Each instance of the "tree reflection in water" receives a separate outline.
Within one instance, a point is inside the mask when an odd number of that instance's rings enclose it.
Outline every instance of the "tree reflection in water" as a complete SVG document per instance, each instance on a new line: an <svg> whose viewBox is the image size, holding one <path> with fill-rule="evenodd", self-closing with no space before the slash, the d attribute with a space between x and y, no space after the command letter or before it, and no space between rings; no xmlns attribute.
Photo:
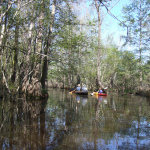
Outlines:
<svg viewBox="0 0 150 150"><path fill-rule="evenodd" d="M1 120L2 122L0 130L1 131L0 144L3 150L4 149L37 149L40 147L46 148L45 139L44 140L45 134L45 112L44 108L46 104L47 100L41 101L28 101L22 98L20 100L20 98L16 100L10 100L3 99L2 102L1 107L2 105L1 110L3 112L1 115ZM8 119L3 119L3 118L7 118Z"/></svg>
<svg viewBox="0 0 150 150"><path fill-rule="evenodd" d="M86 96L82 96L74 94L69 94L68 91L58 90L54 89L50 89L49 94L48 100L29 100L17 98L12 100L8 98L4 98L0 100L0 146L4 149L59 149L63 150L70 149L84 149L88 150L95 149L148 149L150 145L150 134L149 130L150 126L150 115L149 111L150 107L149 102L146 98L133 96L127 96L121 97L111 94L106 97Z"/></svg>

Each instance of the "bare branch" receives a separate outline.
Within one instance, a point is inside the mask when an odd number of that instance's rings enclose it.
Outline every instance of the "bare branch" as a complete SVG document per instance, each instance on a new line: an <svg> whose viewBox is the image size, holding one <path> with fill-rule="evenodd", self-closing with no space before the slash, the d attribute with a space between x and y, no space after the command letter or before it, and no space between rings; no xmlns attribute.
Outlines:
<svg viewBox="0 0 150 150"><path fill-rule="evenodd" d="M28 5L30 3L33 2L34 0L32 0L22 5L21 5L21 7L18 8L14 16L13 19L15 18L19 13L18 13L19 11L23 11L23 9L25 8L24 6ZM24 8L23 7L24 7ZM22 8L22 9L21 8Z"/></svg>

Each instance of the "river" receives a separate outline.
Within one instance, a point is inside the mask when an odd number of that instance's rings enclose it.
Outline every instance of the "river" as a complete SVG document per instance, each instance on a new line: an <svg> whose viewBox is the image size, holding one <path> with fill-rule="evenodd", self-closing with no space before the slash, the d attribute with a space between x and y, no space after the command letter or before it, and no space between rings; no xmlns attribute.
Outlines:
<svg viewBox="0 0 150 150"><path fill-rule="evenodd" d="M29 150L27 149L36 150L101 150L105 149L110 150L126 149L135 150L144 149L146 150L150 148L150 99L144 97L134 96L133 95L119 96L115 94L108 94L107 97L100 97L88 95L89 96L82 96L74 94L69 94L69 92L65 90L53 89L49 89L49 96L48 100L35 100L34 98L27 100L19 97L14 99L8 99L6 98L0 99L0 149L5 150Z"/></svg>

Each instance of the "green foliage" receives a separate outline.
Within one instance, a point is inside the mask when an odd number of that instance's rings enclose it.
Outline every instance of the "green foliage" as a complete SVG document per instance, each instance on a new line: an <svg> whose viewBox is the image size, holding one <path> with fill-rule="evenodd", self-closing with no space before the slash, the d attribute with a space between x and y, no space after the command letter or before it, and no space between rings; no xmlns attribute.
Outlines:
<svg viewBox="0 0 150 150"><path fill-rule="evenodd" d="M148 37L149 31L149 17L148 17L150 13L150 1L148 0L135 0L130 2L132 3L123 8L124 18L123 16L124 20L123 22L128 26L128 34L129 35L125 36L126 40L125 46L127 44L131 45L132 49L136 55L138 55L137 63L138 67L136 67L137 71L137 77L139 77L138 85L141 90L143 85L144 87L143 80L144 74L142 65L147 58L146 58L148 53L149 47L149 35Z"/></svg>
<svg viewBox="0 0 150 150"><path fill-rule="evenodd" d="M149 21L148 16L150 12L149 5L150 4L149 0L136 0L132 2L130 2L132 3L125 7L123 9L124 17L123 15L124 21L123 21L128 27L128 35L124 37L128 40L125 40L131 45L133 45L133 50L134 50L139 53L143 53L142 54L144 57L144 53L143 52L148 50L149 49L149 45L146 44L148 40L149 36L148 38L147 34L149 31L149 27L148 29L149 23ZM140 58L140 55L139 56Z"/></svg>
<svg viewBox="0 0 150 150"><path fill-rule="evenodd" d="M48 60L49 64L48 69L48 79L53 81L62 82L68 87L77 84L77 79L80 78L81 82L85 84L90 88L94 88L97 76L97 66L98 32L97 23L94 19L81 22L78 19L77 13L73 12L74 1L62 0L56 3L57 5L52 36L50 40L51 44L48 48ZM53 1L44 0L44 5L41 5L41 1L35 0L34 2L24 5L25 1L21 1L21 9L17 9L17 2L11 6L7 13L2 20L2 24L5 24L6 28L4 35L5 35L4 46L3 50L1 50L2 54L2 58L1 71L4 71L10 90L16 90L17 85L24 82L26 75L31 82L31 77L38 63L43 64L45 48L47 45L49 34L49 29L51 25L51 6ZM142 69L143 83L145 87L149 87L149 80L150 76L149 71L149 61L140 63L141 58L136 58L137 51L142 54L149 48L148 39L149 19L148 0L142 0L141 18L139 14L139 1L135 0L130 6L124 7L125 16L123 22L129 26L129 34L127 38L129 43L134 47L136 53L118 50L117 46L113 44L113 38L109 37L105 44L101 42L100 75L100 79L105 86L122 89L126 92L133 91L139 86L138 80L139 76L139 70ZM13 71L12 67L13 65L13 58L15 38L15 27L18 22L19 27L18 48L18 60L15 85L10 82L10 77ZM41 54L37 54L37 41L41 41ZM29 55L30 64L28 74L24 67L28 64L26 57ZM39 24L40 11L43 11L42 28ZM7 9L7 3L5 2L0 11L5 12ZM138 50L140 39L142 43L141 48ZM40 30L42 30L40 38L38 35ZM43 89L42 93L48 92ZM32 29L28 28L33 24ZM30 31L31 33L30 40L29 37Z"/></svg>

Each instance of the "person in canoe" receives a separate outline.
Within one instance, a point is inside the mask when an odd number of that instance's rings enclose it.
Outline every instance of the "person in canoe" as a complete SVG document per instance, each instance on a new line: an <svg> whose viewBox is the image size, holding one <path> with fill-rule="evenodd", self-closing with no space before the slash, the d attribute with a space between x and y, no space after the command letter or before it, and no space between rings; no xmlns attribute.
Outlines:
<svg viewBox="0 0 150 150"><path fill-rule="evenodd" d="M70 90L70 92L74 92L75 90L75 88L73 86Z"/></svg>
<svg viewBox="0 0 150 150"><path fill-rule="evenodd" d="M88 90L86 86L84 85L83 84L82 91L83 92L88 92Z"/></svg>
<svg viewBox="0 0 150 150"><path fill-rule="evenodd" d="M77 91L81 91L81 89L80 84L78 84L75 90Z"/></svg>
<svg viewBox="0 0 150 150"><path fill-rule="evenodd" d="M99 93L103 93L101 86L97 92Z"/></svg>

